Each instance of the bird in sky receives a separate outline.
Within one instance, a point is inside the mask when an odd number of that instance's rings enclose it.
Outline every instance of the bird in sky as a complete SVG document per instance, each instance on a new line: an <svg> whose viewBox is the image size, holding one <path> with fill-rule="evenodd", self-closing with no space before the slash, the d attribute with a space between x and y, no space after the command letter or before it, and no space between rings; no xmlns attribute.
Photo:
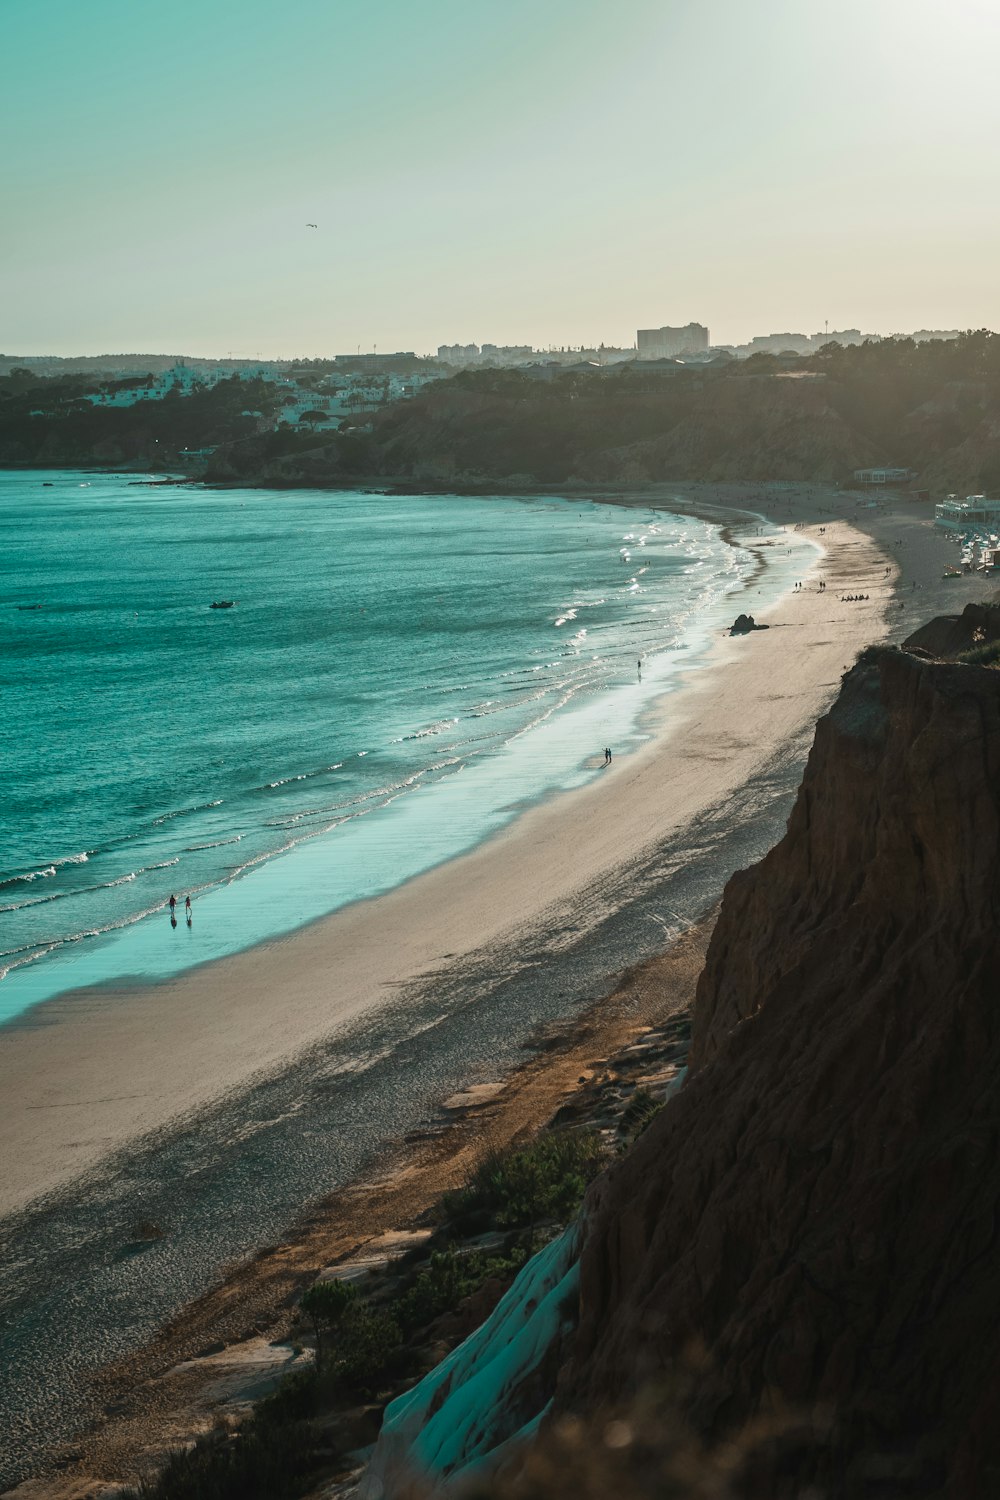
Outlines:
<svg viewBox="0 0 1000 1500"><path fill-rule="evenodd" d="M314 223L307 223L306 227L309 227L314 229L318 229L318 225Z"/></svg>

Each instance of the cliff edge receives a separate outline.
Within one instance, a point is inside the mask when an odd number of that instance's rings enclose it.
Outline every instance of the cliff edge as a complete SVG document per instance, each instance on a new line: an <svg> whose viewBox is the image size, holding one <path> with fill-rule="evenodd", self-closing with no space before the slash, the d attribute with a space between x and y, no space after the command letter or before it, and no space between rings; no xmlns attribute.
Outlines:
<svg viewBox="0 0 1000 1500"><path fill-rule="evenodd" d="M557 1407L580 1410L615 1403L683 1365L696 1348L703 1363L693 1414L699 1427L715 1434L777 1409L802 1417L813 1435L795 1481L816 1477L828 1495L987 1494L1000 1488L1000 1360L994 1331L1000 1318L1000 928L1000 671L874 648L848 673L836 706L821 721L786 836L758 866L731 879L697 993L691 1079L626 1157L592 1188L582 1260L579 1331L557 1393Z"/></svg>

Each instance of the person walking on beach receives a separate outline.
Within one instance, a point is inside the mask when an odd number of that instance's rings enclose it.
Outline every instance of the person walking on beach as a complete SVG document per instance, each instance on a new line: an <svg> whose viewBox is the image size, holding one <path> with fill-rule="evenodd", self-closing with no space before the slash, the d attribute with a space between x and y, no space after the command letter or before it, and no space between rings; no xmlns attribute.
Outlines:
<svg viewBox="0 0 1000 1500"><path fill-rule="evenodd" d="M171 894L169 901L169 907L171 916L174 916L176 904L176 898L174 894Z"/></svg>
<svg viewBox="0 0 1000 1500"><path fill-rule="evenodd" d="M192 915L192 906L190 896L188 895L185 900L185 913L187 922L189 926L191 925Z"/></svg>

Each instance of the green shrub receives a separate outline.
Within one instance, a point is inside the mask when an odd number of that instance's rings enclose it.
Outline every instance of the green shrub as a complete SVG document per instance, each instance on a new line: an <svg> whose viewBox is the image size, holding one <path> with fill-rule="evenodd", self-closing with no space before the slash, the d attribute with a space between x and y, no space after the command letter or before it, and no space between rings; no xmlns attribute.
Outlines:
<svg viewBox="0 0 1000 1500"><path fill-rule="evenodd" d="M640 1136L663 1107L663 1102L658 1100L645 1088L640 1086L636 1089L623 1112L619 1122L619 1130L631 1143Z"/></svg>
<svg viewBox="0 0 1000 1500"><path fill-rule="evenodd" d="M990 666L1000 662L1000 640L981 643L959 654L955 660L964 663L986 666Z"/></svg>
<svg viewBox="0 0 1000 1500"><path fill-rule="evenodd" d="M403 1340L399 1324L391 1313L373 1308L352 1283L338 1280L316 1282L301 1298L300 1309L312 1322L316 1337L316 1378L318 1387L328 1391L345 1390L365 1396L374 1396L385 1381L400 1370ZM304 1384L296 1391L282 1387L271 1400L308 1403L309 1391Z"/></svg>
<svg viewBox="0 0 1000 1500"><path fill-rule="evenodd" d="M490 1255L481 1251L461 1253L452 1248L432 1253L429 1268L418 1273L412 1284L393 1304L393 1312L406 1338L425 1327L443 1313L450 1310L492 1278L512 1278L523 1265L531 1252L531 1246L514 1246L508 1255Z"/></svg>
<svg viewBox="0 0 1000 1500"><path fill-rule="evenodd" d="M318 1367L323 1368L327 1361L332 1336L342 1329L349 1317L357 1298L356 1288L350 1283L337 1280L317 1282L306 1291L300 1302L300 1309L312 1322L316 1339L316 1359Z"/></svg>
<svg viewBox="0 0 1000 1500"><path fill-rule="evenodd" d="M316 1366L309 1366L284 1377L273 1391L259 1402L255 1409L255 1419L262 1424L279 1425L308 1419L316 1415L322 1404L324 1388Z"/></svg>
<svg viewBox="0 0 1000 1500"><path fill-rule="evenodd" d="M400 1326L390 1312L373 1308L362 1299L358 1299L341 1325L337 1346L328 1367L330 1376L337 1386L354 1396L375 1397L391 1377L402 1374L405 1367L405 1354Z"/></svg>
<svg viewBox="0 0 1000 1500"><path fill-rule="evenodd" d="M396 1301L394 1310L405 1333L408 1334L427 1325L442 1312L455 1305L470 1288L466 1285L460 1258L453 1249L432 1252L428 1269L418 1272L411 1285Z"/></svg>
<svg viewBox="0 0 1000 1500"><path fill-rule="evenodd" d="M157 1478L123 1492L122 1500L296 1500L313 1486L321 1456L316 1453L316 1439L304 1423L280 1425L256 1417L236 1435L214 1433L199 1440L192 1448L173 1454Z"/></svg>
<svg viewBox="0 0 1000 1500"><path fill-rule="evenodd" d="M577 1210L587 1186L604 1165L605 1151L601 1138L594 1132L545 1132L529 1145L489 1151L475 1166L464 1188L445 1196L444 1208L453 1219L462 1219L486 1210L495 1224L513 1228L530 1226L546 1220L568 1221Z"/></svg>

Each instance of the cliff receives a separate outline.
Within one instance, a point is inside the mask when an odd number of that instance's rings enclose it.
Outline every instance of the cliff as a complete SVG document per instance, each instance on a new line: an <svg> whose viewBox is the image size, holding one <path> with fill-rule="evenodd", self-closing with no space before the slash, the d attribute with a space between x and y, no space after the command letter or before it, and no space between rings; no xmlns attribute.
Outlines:
<svg viewBox="0 0 1000 1500"><path fill-rule="evenodd" d="M759 865L730 880L696 997L690 1081L623 1162L593 1188L581 1265L580 1325L557 1397L562 1408L590 1408L625 1398L702 1350L706 1366L691 1412L699 1428L718 1433L779 1405L820 1422L796 1480L816 1475L831 1495L987 1494L1000 1474L1000 1363L994 1333L1000 1313L1000 1117L996 1082L1000 1067L1000 672L883 649L868 651L847 676L836 707L821 721L786 837Z"/></svg>
<svg viewBox="0 0 1000 1500"><path fill-rule="evenodd" d="M689 1077L625 1157L592 1185L585 1204L577 1282L563 1256L557 1274L580 1292L561 1301L557 1330L547 1343L537 1317L552 1278L544 1255L527 1264L499 1310L456 1355L389 1410L365 1494L402 1494L414 1467L438 1495L502 1462L491 1495L659 1493L648 1465L678 1428L732 1460L715 1489L689 1480L669 1493L828 1497L983 1496L996 1492L1000 1466L1000 1364L994 1331L1000 1318L1000 978L1000 670L927 653L998 653L997 606L970 606L962 616L925 626L902 649L869 649L846 676L836 706L821 720L786 835L762 862L729 881L695 997ZM620 1449L612 1479L601 1438L610 1415ZM749 1488L735 1474L749 1453ZM587 1436L569 1451L566 1431ZM542 1417L539 1439L522 1445Z"/></svg>
<svg viewBox="0 0 1000 1500"><path fill-rule="evenodd" d="M1000 603L967 604L961 615L936 617L912 633L905 643L906 650L919 655L950 659L959 658L971 652L975 659L996 654L990 648L1000 641Z"/></svg>

